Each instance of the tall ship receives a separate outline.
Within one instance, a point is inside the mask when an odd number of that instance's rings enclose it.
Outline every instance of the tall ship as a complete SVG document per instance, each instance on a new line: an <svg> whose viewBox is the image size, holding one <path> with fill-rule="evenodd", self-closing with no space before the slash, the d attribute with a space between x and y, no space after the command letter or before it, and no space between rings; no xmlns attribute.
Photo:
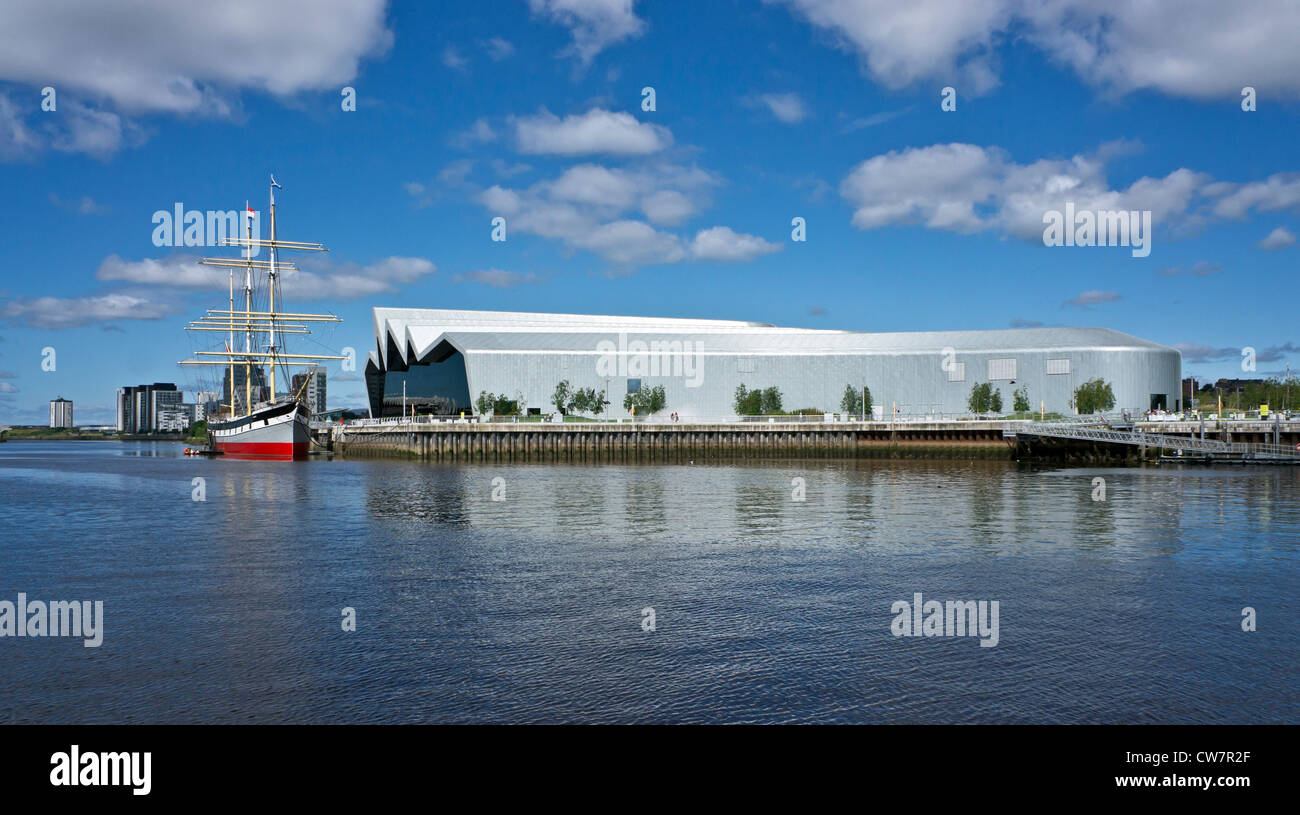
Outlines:
<svg viewBox="0 0 1300 815"><path fill-rule="evenodd" d="M195 351L196 359L181 360L181 365L225 367L226 384L217 416L207 426L209 451L239 458L292 460L308 457L312 409L306 398L307 380L296 390L277 398L277 369L289 384L291 370L345 357L313 353L291 353L286 350L287 336L312 334L309 324L342 322L336 315L284 312L279 280L283 273L297 271L296 265L280 262L280 251L328 251L322 244L280 240L277 231L275 190L283 188L270 177L269 240L252 236L254 212L247 203L243 217L243 237L224 237L218 245L243 247L243 257L201 259L201 264L230 270L228 309L209 308L204 316L188 325L186 331L226 333L223 351ZM236 308L236 272L243 269L243 309ZM269 250L266 260L254 259L261 249Z"/></svg>

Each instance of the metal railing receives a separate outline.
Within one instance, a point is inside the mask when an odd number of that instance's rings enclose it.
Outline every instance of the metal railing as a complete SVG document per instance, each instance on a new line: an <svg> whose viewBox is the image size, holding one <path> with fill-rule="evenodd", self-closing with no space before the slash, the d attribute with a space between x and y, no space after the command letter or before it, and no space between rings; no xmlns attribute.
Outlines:
<svg viewBox="0 0 1300 815"><path fill-rule="evenodd" d="M742 425L755 424L799 424L804 425L847 424L885 426L904 426L934 423L1024 423L1025 420L1008 418L1004 416L957 413L923 414L863 419L860 414L794 414L738 416L732 414L679 416L675 421L670 411L649 416L591 417L566 417L565 421L558 422L546 417L489 416L443 417L425 416L352 419L345 422L312 422L313 429L324 430L333 427L355 428L450 424L484 424L553 425L568 426L634 424L640 425L709 424ZM1100 423L1100 419L1092 418L1090 423Z"/></svg>
<svg viewBox="0 0 1300 815"><path fill-rule="evenodd" d="M1013 428L1008 428L1007 435L1028 435L1108 442L1153 448L1255 458L1300 459L1300 449L1283 445L1233 442L1149 433L1141 431L1122 431L1055 423L1027 422Z"/></svg>

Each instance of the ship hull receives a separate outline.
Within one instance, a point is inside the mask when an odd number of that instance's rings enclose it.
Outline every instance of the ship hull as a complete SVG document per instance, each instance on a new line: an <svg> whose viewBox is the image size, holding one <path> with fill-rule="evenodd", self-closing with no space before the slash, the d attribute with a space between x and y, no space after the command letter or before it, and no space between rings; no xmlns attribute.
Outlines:
<svg viewBox="0 0 1300 815"><path fill-rule="evenodd" d="M211 448L222 454L235 458L293 460L307 458L310 442L309 412L304 404L285 402L258 409L248 416L215 423L208 428Z"/></svg>

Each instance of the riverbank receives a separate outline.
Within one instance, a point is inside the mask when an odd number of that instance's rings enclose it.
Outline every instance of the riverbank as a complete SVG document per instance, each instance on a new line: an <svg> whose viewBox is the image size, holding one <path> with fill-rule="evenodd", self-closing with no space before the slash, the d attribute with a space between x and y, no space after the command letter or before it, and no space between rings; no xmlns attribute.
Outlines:
<svg viewBox="0 0 1300 815"><path fill-rule="evenodd" d="M74 432L52 433L22 432L18 429L11 429L0 436L0 441L147 441L182 442L203 443L204 439L198 439L181 434L126 434L80 433Z"/></svg>

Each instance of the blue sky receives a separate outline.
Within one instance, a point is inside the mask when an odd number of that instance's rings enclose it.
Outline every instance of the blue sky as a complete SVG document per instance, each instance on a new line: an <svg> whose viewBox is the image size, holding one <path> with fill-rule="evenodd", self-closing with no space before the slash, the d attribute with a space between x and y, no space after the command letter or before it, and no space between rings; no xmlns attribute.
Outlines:
<svg viewBox="0 0 1300 815"><path fill-rule="evenodd" d="M204 4L137 0L116 6L19 0L0 9L0 275L0 423L42 423L56 395L75 400L79 424L110 422L117 386L170 380L189 390L201 381L175 364L193 350L183 326L226 293L194 259L227 250L153 245L156 211L266 208L268 174L278 177L282 237L326 243L329 258L300 258L305 275L286 284L290 309L337 312L346 322L319 339L331 348L372 348L371 306L414 306L744 319L811 327L888 331L1051 325L1104 326L1183 349L1185 376L1265 376L1300 362L1289 284L1296 266L1300 202L1295 146L1300 123L1300 13L1294 3L1126 3L1068 0L1047 10L1015 0L897 4L865 0L723 0L707 3L649 3L626 0L504 0L500 3L318 2ZM1135 258L1127 247L1045 247L1041 215L1069 201L1081 209L1151 210L1154 226L1150 256ZM331 369L331 406L362 406L362 386ZM1258 371L1242 373L1241 348L1256 348ZM492 218L506 217L507 241L492 242ZM356 111L341 110L341 88L356 89ZM792 218L805 218L807 241L792 241ZM942 88L956 89L956 111L941 110ZM1257 110L1242 111L1244 86L1255 88ZM55 111L42 110L44 87L55 88ZM56 349L55 371L42 370L44 348ZM642 110L644 87L655 89L655 111Z"/></svg>

